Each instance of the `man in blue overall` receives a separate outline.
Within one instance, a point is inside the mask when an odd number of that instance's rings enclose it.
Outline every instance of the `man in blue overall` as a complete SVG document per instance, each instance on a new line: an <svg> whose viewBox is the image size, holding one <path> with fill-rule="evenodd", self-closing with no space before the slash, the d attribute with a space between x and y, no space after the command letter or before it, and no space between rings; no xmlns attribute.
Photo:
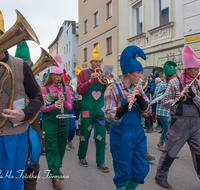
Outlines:
<svg viewBox="0 0 200 190"><path fill-rule="evenodd" d="M110 85L106 90L104 95L105 115L106 120L111 123L110 128L110 148L113 160L114 171L115 173L114 181L117 190L120 189L132 190L136 188L140 184L144 184L144 179L147 175L149 171L149 162L146 156L147 146L146 137L143 128L141 124L141 116L146 117L151 114L148 103L149 101L147 97L143 91L141 86L137 85L137 84L142 76L142 71L143 69L141 63L136 59L136 55L139 55L143 60L147 59L144 53L138 46L127 46L121 54L120 63L121 68L123 76L116 82ZM130 101L134 101L133 106L130 106Z"/></svg>

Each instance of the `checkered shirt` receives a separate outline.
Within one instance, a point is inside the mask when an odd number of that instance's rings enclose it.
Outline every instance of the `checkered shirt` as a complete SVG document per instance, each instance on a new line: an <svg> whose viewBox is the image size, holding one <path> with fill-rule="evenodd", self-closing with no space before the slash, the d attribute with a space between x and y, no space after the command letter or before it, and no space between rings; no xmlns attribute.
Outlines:
<svg viewBox="0 0 200 190"><path fill-rule="evenodd" d="M120 122L122 118L121 119L115 118L117 109L118 108L121 106L121 101L118 90L115 84L111 84L106 90L104 94L104 98L105 112L104 114L107 121L110 122ZM124 84L121 80L121 79L116 82L119 86L119 87L122 92L123 98L126 99L130 93L131 92L133 92L134 88L135 88L133 84L131 87L130 92L129 91L125 84ZM151 114L151 110L149 105L147 109L148 110L142 111L140 109L140 113L141 117L146 117L150 115ZM141 87L140 88L142 92L142 96L144 97L145 101L149 102L149 100L143 91Z"/></svg>
<svg viewBox="0 0 200 190"><path fill-rule="evenodd" d="M176 93L180 92L180 85L179 85L180 83L178 79L179 78L173 78L175 79L171 79L168 84L167 88L165 92L165 96L162 101L161 104L164 108L170 108L170 111L173 116L176 112L178 105L179 104L175 104L172 108L171 106L173 103L174 102ZM200 109L200 98L197 94L192 100L199 109ZM194 83L191 86L192 90L196 95L197 93L197 91L195 86ZM197 79L198 85L199 87L200 85L200 81L198 80ZM189 97L190 99L190 97L186 92L187 97Z"/></svg>
<svg viewBox="0 0 200 190"><path fill-rule="evenodd" d="M170 109L168 108L164 108L161 104L161 100L157 102L156 109L156 115L168 117L170 116ZM159 84L157 84L154 95L154 98L156 98L162 95L163 95L163 94L165 91L167 87L167 83L164 81L160 82Z"/></svg>

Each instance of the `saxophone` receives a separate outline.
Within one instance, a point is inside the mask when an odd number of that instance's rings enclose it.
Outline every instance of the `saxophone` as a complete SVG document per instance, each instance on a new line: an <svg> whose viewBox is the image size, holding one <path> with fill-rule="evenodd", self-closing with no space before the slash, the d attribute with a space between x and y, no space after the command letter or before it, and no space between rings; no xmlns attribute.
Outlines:
<svg viewBox="0 0 200 190"><path fill-rule="evenodd" d="M58 83L58 88L59 94L58 92L59 101L60 99L61 91L60 82L59 80ZM61 111L61 115L65 114L64 113L64 108L63 103L62 101ZM65 121L64 123L64 118L61 118L61 126L66 126Z"/></svg>

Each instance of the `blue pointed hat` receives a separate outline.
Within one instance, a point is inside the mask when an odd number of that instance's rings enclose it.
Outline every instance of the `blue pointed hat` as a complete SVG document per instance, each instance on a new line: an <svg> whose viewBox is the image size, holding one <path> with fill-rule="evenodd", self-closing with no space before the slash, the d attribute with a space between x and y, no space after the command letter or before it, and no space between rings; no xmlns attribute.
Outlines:
<svg viewBox="0 0 200 190"><path fill-rule="evenodd" d="M125 74L129 72L140 71L142 71L143 70L142 65L136 58L137 55L141 57L144 60L146 60L146 56L142 49L136 46L127 46L123 51L120 58L120 65L122 72L122 74Z"/></svg>

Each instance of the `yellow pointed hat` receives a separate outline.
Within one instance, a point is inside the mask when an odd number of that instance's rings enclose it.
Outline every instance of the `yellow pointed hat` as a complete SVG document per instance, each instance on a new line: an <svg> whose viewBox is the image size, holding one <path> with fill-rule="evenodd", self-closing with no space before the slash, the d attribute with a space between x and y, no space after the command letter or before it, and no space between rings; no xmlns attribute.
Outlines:
<svg viewBox="0 0 200 190"><path fill-rule="evenodd" d="M0 10L0 32L2 35L5 31L4 26L4 21L2 12Z"/></svg>
<svg viewBox="0 0 200 190"><path fill-rule="evenodd" d="M91 57L91 61L94 60L102 60L101 57L100 53L98 52L100 52L100 48L98 44L94 49Z"/></svg>
<svg viewBox="0 0 200 190"><path fill-rule="evenodd" d="M78 73L80 73L82 69L81 66L77 65L75 69L75 74L76 76L80 74Z"/></svg>

